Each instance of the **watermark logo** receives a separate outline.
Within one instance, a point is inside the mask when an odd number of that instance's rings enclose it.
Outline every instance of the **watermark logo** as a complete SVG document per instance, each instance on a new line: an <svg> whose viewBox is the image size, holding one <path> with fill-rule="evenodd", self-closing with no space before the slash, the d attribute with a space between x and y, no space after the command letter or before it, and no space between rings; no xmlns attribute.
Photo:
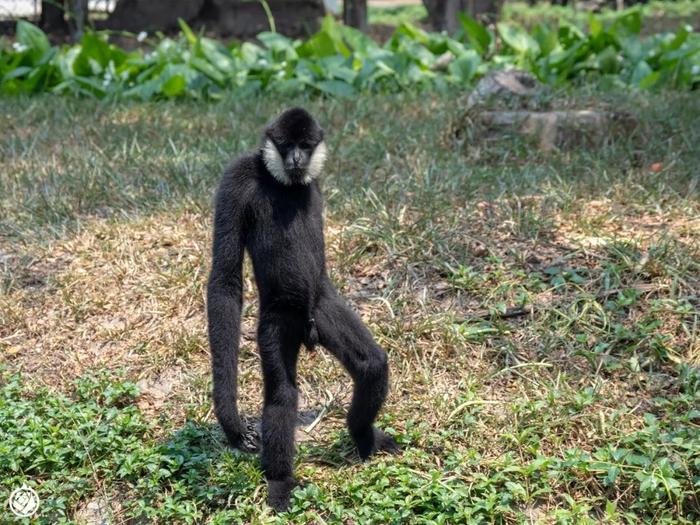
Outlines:
<svg viewBox="0 0 700 525"><path fill-rule="evenodd" d="M11 494L8 503L10 511L18 517L29 517L36 513L39 507L40 501L36 491L24 484L19 488L15 489Z"/></svg>

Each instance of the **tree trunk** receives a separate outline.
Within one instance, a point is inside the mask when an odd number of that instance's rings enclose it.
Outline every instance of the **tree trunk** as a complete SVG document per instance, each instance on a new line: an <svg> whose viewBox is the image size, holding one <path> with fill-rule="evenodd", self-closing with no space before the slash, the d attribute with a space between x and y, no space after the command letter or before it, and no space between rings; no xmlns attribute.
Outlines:
<svg viewBox="0 0 700 525"><path fill-rule="evenodd" d="M83 34L88 17L88 0L70 0L69 3L70 6L69 11L69 26L71 30L72 37L74 41L79 41Z"/></svg>
<svg viewBox="0 0 700 525"><path fill-rule="evenodd" d="M64 16L63 0L42 0L41 5L40 26L46 33L57 32L64 32L67 28Z"/></svg>
<svg viewBox="0 0 700 525"><path fill-rule="evenodd" d="M451 34L457 30L460 24L458 17L458 13L465 10L464 1L460 0L446 0L444 10L444 29Z"/></svg>
<svg viewBox="0 0 700 525"><path fill-rule="evenodd" d="M500 10L503 0L423 0L423 4L428 12L428 16L430 23L434 30L452 33L456 31L460 26L458 15L461 12L467 12L474 18L484 21L494 21Z"/></svg>
<svg viewBox="0 0 700 525"><path fill-rule="evenodd" d="M118 0L113 11L101 26L107 29L122 30L134 32L158 30L166 31L178 28L178 17L189 23L202 7L204 0L172 0L168 2L149 0Z"/></svg>
<svg viewBox="0 0 700 525"><path fill-rule="evenodd" d="M259 1L242 0L146 0L119 0L115 9L106 21L98 24L99 28L136 32L158 30L165 31L178 29L178 18L182 18L195 30L202 28L209 32L214 32L223 37L233 37L243 39L252 39L260 33L271 29L267 14ZM296 37L309 35L318 30L320 20L324 14L323 0L267 0L278 32L288 36Z"/></svg>
<svg viewBox="0 0 700 525"><path fill-rule="evenodd" d="M345 24L356 28L363 32L367 32L368 27L368 23L367 0L344 0L343 5L343 21Z"/></svg>

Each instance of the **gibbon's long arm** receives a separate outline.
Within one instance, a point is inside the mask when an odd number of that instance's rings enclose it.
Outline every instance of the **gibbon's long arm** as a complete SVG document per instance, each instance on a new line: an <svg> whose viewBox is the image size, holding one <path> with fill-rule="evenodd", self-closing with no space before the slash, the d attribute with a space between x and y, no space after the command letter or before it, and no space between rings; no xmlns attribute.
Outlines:
<svg viewBox="0 0 700 525"><path fill-rule="evenodd" d="M243 223L243 209L225 192L225 182L217 193L214 226L212 267L208 284L207 299L208 328L213 374L213 399L215 412L231 445L238 448L245 448L244 437L245 430L239 416L237 406L237 367L240 332L240 323L242 300L242 267L244 248L242 229Z"/></svg>

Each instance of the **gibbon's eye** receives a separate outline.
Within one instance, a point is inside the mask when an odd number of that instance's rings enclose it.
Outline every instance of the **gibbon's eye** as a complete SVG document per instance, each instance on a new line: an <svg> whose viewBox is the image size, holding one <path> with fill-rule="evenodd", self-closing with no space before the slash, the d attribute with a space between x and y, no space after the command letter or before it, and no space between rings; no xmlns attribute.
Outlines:
<svg viewBox="0 0 700 525"><path fill-rule="evenodd" d="M312 147L310 143L306 142L301 142L299 145L300 148L306 150L310 150Z"/></svg>

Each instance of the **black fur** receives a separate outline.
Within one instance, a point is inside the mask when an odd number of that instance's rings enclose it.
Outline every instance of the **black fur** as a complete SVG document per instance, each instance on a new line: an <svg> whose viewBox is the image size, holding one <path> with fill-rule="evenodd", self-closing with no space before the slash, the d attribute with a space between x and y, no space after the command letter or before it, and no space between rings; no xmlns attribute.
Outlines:
<svg viewBox="0 0 700 525"><path fill-rule="evenodd" d="M268 503L277 510L286 510L294 484L294 437L297 409L296 363L301 344L311 347L318 342L339 359L354 380L354 393L347 419L349 431L363 460L378 449L395 450L396 446L392 438L372 426L387 394L388 384L387 354L377 344L357 314L347 306L332 285L326 272L322 212L322 198L317 182L302 183L303 169L323 138L323 132L313 118L303 109L292 109L284 113L266 129L264 140L273 140L281 154L285 147L288 153L297 145L306 152L288 165L292 184L284 184L272 176L265 163L262 150L239 158L225 172L216 195L212 267L208 285L207 305L213 376L213 396L216 415L231 445L246 450L255 450L255 442L237 412L237 359L242 298L242 263L245 249L252 259L260 302L258 340L264 383L261 462L269 487ZM282 156L287 167L286 152Z"/></svg>

